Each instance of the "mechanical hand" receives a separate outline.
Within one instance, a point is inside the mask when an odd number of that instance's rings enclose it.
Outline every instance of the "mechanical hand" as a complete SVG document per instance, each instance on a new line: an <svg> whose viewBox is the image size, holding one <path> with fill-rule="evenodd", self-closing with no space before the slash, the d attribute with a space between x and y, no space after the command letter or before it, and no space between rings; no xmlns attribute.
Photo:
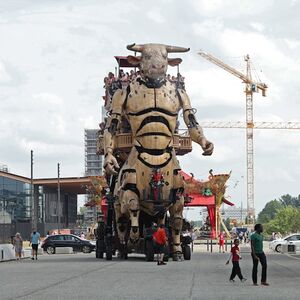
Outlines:
<svg viewBox="0 0 300 300"><path fill-rule="evenodd" d="M204 136L202 139L201 137L200 143L199 143L202 148L204 152L201 154L205 156L209 156L213 153L214 147L213 143L207 140L206 139Z"/></svg>
<svg viewBox="0 0 300 300"><path fill-rule="evenodd" d="M107 153L105 157L104 164L104 168L107 173L107 174L116 175L119 173L117 172L120 167L117 162L116 158L110 153Z"/></svg>

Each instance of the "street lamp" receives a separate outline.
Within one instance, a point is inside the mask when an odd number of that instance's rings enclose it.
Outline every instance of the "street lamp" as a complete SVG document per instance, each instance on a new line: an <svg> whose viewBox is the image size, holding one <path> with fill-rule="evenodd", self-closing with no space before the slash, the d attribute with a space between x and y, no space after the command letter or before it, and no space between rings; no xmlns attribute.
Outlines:
<svg viewBox="0 0 300 300"><path fill-rule="evenodd" d="M58 220L57 224L58 234L60 234L60 163L58 163L57 166L58 177L57 178L57 193L58 199L57 216L57 222Z"/></svg>

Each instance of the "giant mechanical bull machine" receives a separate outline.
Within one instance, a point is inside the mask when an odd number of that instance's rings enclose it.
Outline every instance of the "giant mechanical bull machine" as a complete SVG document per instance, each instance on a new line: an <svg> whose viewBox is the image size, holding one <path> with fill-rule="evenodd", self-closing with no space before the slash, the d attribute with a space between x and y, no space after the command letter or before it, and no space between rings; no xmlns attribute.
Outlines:
<svg viewBox="0 0 300 300"><path fill-rule="evenodd" d="M176 157L173 142L179 111L183 110L183 118L188 130L191 140L199 144L203 150L203 155L211 155L213 151L213 144L207 140L195 117L195 111L192 107L185 89L167 80L166 75L168 65L177 66L182 62L182 58L169 58L168 53L188 52L189 48L178 47L159 44L147 44L139 45L134 44L126 46L128 50L140 53L140 57L128 55L127 60L131 65L139 68L141 76L131 81L127 87L118 89L113 95L102 140L102 145L105 159L104 164L105 174L110 177L110 202L114 209L114 225L119 244L119 251L125 253L131 248L135 249L143 237L145 228L150 227L152 222L165 225L167 212L169 212L168 223L173 260L178 260L182 252L181 241L181 233L183 221L184 195L184 184L183 177L179 172L181 168ZM132 137L132 147L125 159L120 159L120 152L116 144L116 138L124 118L129 123Z"/></svg>

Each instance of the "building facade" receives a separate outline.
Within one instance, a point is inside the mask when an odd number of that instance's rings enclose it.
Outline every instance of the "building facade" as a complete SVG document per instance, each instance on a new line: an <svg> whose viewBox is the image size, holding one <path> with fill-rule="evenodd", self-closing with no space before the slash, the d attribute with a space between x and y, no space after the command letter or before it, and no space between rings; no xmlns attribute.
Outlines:
<svg viewBox="0 0 300 300"><path fill-rule="evenodd" d="M97 150L97 146L98 134L99 130L95 129L85 129L84 133L85 139L85 176L98 176L102 175L103 165L103 156L96 154ZM84 213L84 224L89 226L95 222L97 214L97 207L88 207ZM90 200L88 194L86 197L86 202Z"/></svg>
<svg viewBox="0 0 300 300"><path fill-rule="evenodd" d="M33 185L31 185L31 179L7 172L0 171L0 243L9 242L12 235L19 231L24 239L29 239L32 227L32 222L34 219L37 225L37 229L42 235L46 235L49 230L61 228L73 228L76 226L77 214L77 197L78 191L63 183L65 179L61 179L62 183L61 188L60 199L58 200L57 186L57 179L37 179L33 180Z"/></svg>
<svg viewBox="0 0 300 300"><path fill-rule="evenodd" d="M96 154L97 150L97 146L98 132L100 130L94 129L85 129L84 133L85 147L85 176L98 176L102 175L103 164L102 160L103 162L102 156Z"/></svg>

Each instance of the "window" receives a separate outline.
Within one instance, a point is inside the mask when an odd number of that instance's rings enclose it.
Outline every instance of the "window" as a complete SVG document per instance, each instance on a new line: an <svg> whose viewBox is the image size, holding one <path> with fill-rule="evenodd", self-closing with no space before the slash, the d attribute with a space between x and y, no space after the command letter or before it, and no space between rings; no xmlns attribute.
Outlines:
<svg viewBox="0 0 300 300"><path fill-rule="evenodd" d="M64 240L64 236L62 235L57 235L50 238L53 240L61 241Z"/></svg>
<svg viewBox="0 0 300 300"><path fill-rule="evenodd" d="M75 237L68 235L64 236L65 238L65 240L70 241L75 241Z"/></svg>
<svg viewBox="0 0 300 300"><path fill-rule="evenodd" d="M292 235L294 236L291 236L285 239L288 241L294 241L298 240L298 236L296 235Z"/></svg>

